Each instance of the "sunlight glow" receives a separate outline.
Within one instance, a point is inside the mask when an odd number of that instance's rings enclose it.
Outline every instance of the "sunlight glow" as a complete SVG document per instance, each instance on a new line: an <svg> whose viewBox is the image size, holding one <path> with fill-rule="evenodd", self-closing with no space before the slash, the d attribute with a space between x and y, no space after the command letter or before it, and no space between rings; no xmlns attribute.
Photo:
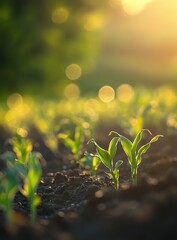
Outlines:
<svg viewBox="0 0 177 240"><path fill-rule="evenodd" d="M8 127L12 128L10 129L15 129L15 132L17 128L19 128L21 122L28 118L30 113L30 106L23 102L23 98L18 94L13 94L8 98L7 103L10 109L9 110L5 115L5 121ZM13 104L13 100L14 98L14 102Z"/></svg>
<svg viewBox="0 0 177 240"><path fill-rule="evenodd" d="M91 98L87 100L86 101L84 105L85 110L89 115L90 117L94 122L98 121L98 112L97 110L99 109L100 105L99 101L94 98Z"/></svg>
<svg viewBox="0 0 177 240"><path fill-rule="evenodd" d="M122 5L125 12L130 15L134 15L139 13L145 8L147 4L153 1L154 0L122 0Z"/></svg>
<svg viewBox="0 0 177 240"><path fill-rule="evenodd" d="M22 137L27 137L28 133L26 129L22 128L18 128L17 131L18 134Z"/></svg>
<svg viewBox="0 0 177 240"><path fill-rule="evenodd" d="M65 71L66 75L68 78L68 79L73 80L78 80L76 79L80 78L81 74L82 74L82 70L80 66L77 64L71 64L68 66L67 67Z"/></svg>
<svg viewBox="0 0 177 240"><path fill-rule="evenodd" d="M118 0L109 0L109 4L112 8L116 8L120 7L120 1Z"/></svg>
<svg viewBox="0 0 177 240"><path fill-rule="evenodd" d="M70 84L66 86L64 90L64 94L69 100L76 99L78 98L80 94L80 90L78 86L75 84Z"/></svg>
<svg viewBox="0 0 177 240"><path fill-rule="evenodd" d="M106 102L104 103L108 103L112 101L115 97L115 92L113 88L109 86L104 86L100 88L98 95L101 101Z"/></svg>
<svg viewBox="0 0 177 240"><path fill-rule="evenodd" d="M85 15L84 22L84 28L88 31L92 31L97 30L97 29L102 27L103 25L103 17L97 13L98 14L91 14Z"/></svg>
<svg viewBox="0 0 177 240"><path fill-rule="evenodd" d="M134 90L132 86L128 84L124 84L120 85L117 89L117 95L118 99L122 102L128 102L133 98L134 94Z"/></svg>
<svg viewBox="0 0 177 240"><path fill-rule="evenodd" d="M176 128L177 130L177 121L175 120L175 116L170 116L167 120L167 126Z"/></svg>
<svg viewBox="0 0 177 240"><path fill-rule="evenodd" d="M61 7L56 9L55 9L52 14L52 19L53 23L58 24L64 23L68 18L69 14L68 10L65 8Z"/></svg>

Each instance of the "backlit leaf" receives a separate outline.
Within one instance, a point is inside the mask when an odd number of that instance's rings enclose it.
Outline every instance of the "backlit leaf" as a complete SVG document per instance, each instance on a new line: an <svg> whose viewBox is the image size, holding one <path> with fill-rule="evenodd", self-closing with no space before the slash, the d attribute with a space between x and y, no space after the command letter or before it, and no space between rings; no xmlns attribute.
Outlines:
<svg viewBox="0 0 177 240"><path fill-rule="evenodd" d="M132 152L131 154L132 143L129 139L121 135L119 135L120 137L121 144L123 148L123 149L128 157L128 159L131 165L132 159Z"/></svg>
<svg viewBox="0 0 177 240"><path fill-rule="evenodd" d="M73 140L69 138L67 134L58 134L58 138L68 147L72 150L75 148L75 144Z"/></svg>
<svg viewBox="0 0 177 240"><path fill-rule="evenodd" d="M113 160L114 156L115 157L117 150L117 146L119 139L118 137L114 137L114 139L113 137L109 144L108 151L108 152Z"/></svg>
<svg viewBox="0 0 177 240"><path fill-rule="evenodd" d="M144 131L147 131L151 134L149 130L147 129L143 129L140 131L139 132L136 136L133 142L132 147L132 153L133 151L136 155L136 152L138 145L140 142L142 138L142 136Z"/></svg>
<svg viewBox="0 0 177 240"><path fill-rule="evenodd" d="M156 136L152 138L149 142L141 147L138 151L137 158L136 156L137 162L139 165L141 161L141 158L142 154L146 153L149 148L153 142L156 142L159 138L160 137L164 137L161 135L156 135Z"/></svg>
<svg viewBox="0 0 177 240"><path fill-rule="evenodd" d="M94 140L93 140L90 141L93 142L96 147L96 150L99 157L102 162L107 168L111 169L112 167L112 159L109 153L107 153L109 152L99 146Z"/></svg>
<svg viewBox="0 0 177 240"><path fill-rule="evenodd" d="M118 160L115 165L115 169L117 169L117 171L122 164L124 162L122 160Z"/></svg>

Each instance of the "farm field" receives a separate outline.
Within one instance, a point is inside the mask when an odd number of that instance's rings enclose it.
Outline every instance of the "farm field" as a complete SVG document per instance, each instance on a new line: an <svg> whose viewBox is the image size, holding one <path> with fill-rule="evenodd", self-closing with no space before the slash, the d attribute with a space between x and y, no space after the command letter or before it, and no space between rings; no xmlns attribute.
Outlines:
<svg viewBox="0 0 177 240"><path fill-rule="evenodd" d="M72 240L114 240L118 239L133 240L148 240L177 239L177 233L177 128L177 90L166 85L154 88L133 87L128 84L121 84L115 95L108 91L99 92L99 96L81 97L49 100L29 97L15 93L0 103L0 236L2 240L21 239Z"/></svg>

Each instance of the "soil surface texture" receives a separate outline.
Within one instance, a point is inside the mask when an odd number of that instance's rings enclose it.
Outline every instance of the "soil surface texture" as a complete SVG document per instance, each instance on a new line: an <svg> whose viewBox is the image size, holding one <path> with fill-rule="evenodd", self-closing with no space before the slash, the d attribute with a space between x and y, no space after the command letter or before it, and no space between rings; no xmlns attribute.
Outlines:
<svg viewBox="0 0 177 240"><path fill-rule="evenodd" d="M11 223L6 223L4 218L3 211L0 210L0 240L107 240L172 240L177 239L177 144L177 135L161 137L158 142L154 143L145 155L139 167L138 176L138 182L137 186L132 186L130 170L126 157L121 148L118 154L119 159L123 159L123 164L120 168L120 189L116 191L105 173L105 169L100 165L96 177L91 177L88 171L71 162L68 154L68 161L66 160L67 152L65 148L62 153L54 155L43 143L40 138L39 149L45 160L45 164L43 164L43 174L38 187L37 192L41 198L41 202L37 210L37 220L35 224L31 224L29 219L30 209L27 199L18 192L15 197L13 204L14 213L13 218ZM9 135L1 130L0 143L2 147L1 150L9 150L10 147L6 145L5 140ZM33 133L34 141L41 136ZM101 144L106 146L108 144L103 140ZM0 164L0 168L4 167L1 159ZM65 152L64 156L61 155Z"/></svg>

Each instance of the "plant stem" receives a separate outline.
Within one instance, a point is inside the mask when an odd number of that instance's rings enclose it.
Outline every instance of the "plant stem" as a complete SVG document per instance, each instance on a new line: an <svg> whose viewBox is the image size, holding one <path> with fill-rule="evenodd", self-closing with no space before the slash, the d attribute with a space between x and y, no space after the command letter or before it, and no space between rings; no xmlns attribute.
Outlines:
<svg viewBox="0 0 177 240"><path fill-rule="evenodd" d="M132 181L133 185L137 185L137 167L132 169L131 168L132 176Z"/></svg>
<svg viewBox="0 0 177 240"><path fill-rule="evenodd" d="M117 180L113 171L111 171L111 173L113 180L115 189L118 190L119 189L118 178Z"/></svg>
<svg viewBox="0 0 177 240"><path fill-rule="evenodd" d="M31 223L34 223L36 219L36 207L35 206L31 206Z"/></svg>
<svg viewBox="0 0 177 240"><path fill-rule="evenodd" d="M6 214L7 222L9 222L11 220L12 216L12 211L11 202L7 200L6 205Z"/></svg>
<svg viewBox="0 0 177 240"><path fill-rule="evenodd" d="M32 192L30 198L29 198L31 209L31 223L34 223L36 219L36 208L35 203L34 205L35 199L34 192Z"/></svg>

